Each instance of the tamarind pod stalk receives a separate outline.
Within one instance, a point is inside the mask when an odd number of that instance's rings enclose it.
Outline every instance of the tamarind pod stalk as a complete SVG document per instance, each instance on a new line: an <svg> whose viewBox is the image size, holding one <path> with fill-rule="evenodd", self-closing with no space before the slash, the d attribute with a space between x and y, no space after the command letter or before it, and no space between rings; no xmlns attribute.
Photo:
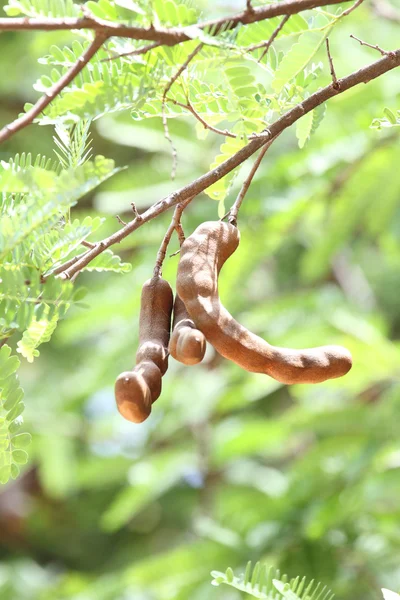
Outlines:
<svg viewBox="0 0 400 600"><path fill-rule="evenodd" d="M340 346L329 346L300 350L274 347L238 323L221 303L218 293L218 277L221 269L226 261L238 247L240 239L239 231L233 225L219 221L202 223L186 240L181 247L177 278L177 290L197 328L204 333L206 338L222 356L231 360L247 371L266 374L285 384L306 383L316 383L345 375L352 367L352 357L348 350Z"/></svg>
<svg viewBox="0 0 400 600"><path fill-rule="evenodd" d="M184 304L177 293L175 299L173 313L173 324L171 336L169 344L169 351L174 359L186 365L194 365L200 363L204 357L206 349L206 341L203 333L197 329L193 321L190 317Z"/></svg>

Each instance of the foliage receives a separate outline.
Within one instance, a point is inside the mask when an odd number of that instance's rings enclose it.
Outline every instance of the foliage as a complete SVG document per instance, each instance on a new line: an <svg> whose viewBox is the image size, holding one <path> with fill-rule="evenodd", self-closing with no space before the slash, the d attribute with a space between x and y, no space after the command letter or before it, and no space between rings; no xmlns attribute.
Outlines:
<svg viewBox="0 0 400 600"><path fill-rule="evenodd" d="M244 575L242 576L235 576L232 569L228 568L225 573L214 571L212 573L213 579L212 584L217 586L224 584L231 586L256 598L262 598L270 600L279 600L283 599L292 600L314 600L317 598L320 600L332 600L333 594L319 583L315 584L314 581L307 583L305 577L302 578L298 577L288 581L287 575L281 576L280 571L257 562L253 569L251 561L248 561Z"/></svg>
<svg viewBox="0 0 400 600"><path fill-rule="evenodd" d="M31 434L19 431L23 422L21 416L25 407L23 400L24 393L19 384L19 379L16 374L19 364L19 360L14 356L10 356L11 348L7 345L3 345L0 349L0 442L1 446L0 463L0 483L5 484L11 476L14 480L19 475L20 469L20 465L24 465L28 459L28 455L25 449L29 444L31 440Z"/></svg>
<svg viewBox="0 0 400 600"><path fill-rule="evenodd" d="M80 198L117 172L113 162L97 155L93 161L88 160L90 152L87 139L88 124L82 123L69 132L61 125L56 129L60 163L49 160L39 154L34 160L30 153L18 155L8 161L2 161L0 167L1 211L0 238L0 340L6 339L17 332L22 335L17 343L17 351L31 363L39 354L37 346L50 340L59 320L63 318L70 306L82 298L82 290L74 288L71 282L52 276L63 262L77 254L81 243L101 225L100 217L70 220L70 210ZM130 265L124 264L110 250L106 252L95 262L90 265L90 270L126 272ZM26 455L25 451L16 450L11 453L12 441L7 445L2 445L0 453L3 484L8 478L7 473L14 477L18 470L10 458L15 456ZM6 416L5 427L13 423L15 418L10 419ZM6 408L12 400L6 397Z"/></svg>
<svg viewBox="0 0 400 600"><path fill-rule="evenodd" d="M23 475L2 488L0 495L1 600L126 600L239 600L245 580L231 572L242 573L249 559L328 584L343 600L371 600L381 596L381 586L399 591L399 397L400 332L399 295L400 185L397 110L399 87L397 71L343 94L305 116L271 146L245 198L240 215L241 245L224 269L220 291L226 305L239 320L276 345L298 348L334 342L350 347L356 363L346 378L316 386L285 386L262 376L246 373L209 352L203 365L188 370L172 362L150 420L138 428L122 421L116 411L113 395L114 376L132 366L137 340L137 321L141 284L150 276L170 215L152 221L114 247L96 257L73 283L56 276L62 265L119 228L115 215L131 220L131 202L141 211L224 160L279 116L332 79L324 46L327 34L338 78L380 57L348 37L351 33L390 50L398 43L397 25L374 15L367 2L347 17L340 16L348 4L312 10L290 18L261 62L263 48L247 50L269 39L282 17L218 32L197 30L196 23L220 16L217 4L187 1L101 0L87 5L99 17L140 26L191 26L193 40L174 47L159 47L143 55L115 56L139 48L139 42L113 37L37 121L4 144L0 172L2 199L0 225L0 313L1 363L1 479ZM88 31L2 34L0 113L3 124L15 117L25 100L34 101L67 71L93 39ZM247 165L214 184L184 212L183 225L186 233L230 206L251 166ZM10 0L5 10L9 16L78 16L82 5L70 1ZM170 133L178 153L177 180L170 182L171 154L161 121L163 91L200 40L204 45L169 91L165 107ZM26 395L25 429L33 435L29 462L24 450L31 436L22 429L20 378ZM305 595L286 586L275 572L276 598ZM164 276L174 284L177 256L165 259ZM238 584L211 587L209 573L216 568L225 582ZM207 123L237 137L221 136L204 127L187 106ZM224 3L223 14L244 8ZM179 248L174 238L170 254Z"/></svg>

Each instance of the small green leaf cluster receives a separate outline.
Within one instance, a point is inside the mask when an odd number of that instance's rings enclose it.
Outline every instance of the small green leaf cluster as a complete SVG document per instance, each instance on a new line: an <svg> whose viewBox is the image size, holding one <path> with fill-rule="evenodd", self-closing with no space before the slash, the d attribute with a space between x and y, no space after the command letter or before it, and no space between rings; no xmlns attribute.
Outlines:
<svg viewBox="0 0 400 600"><path fill-rule="evenodd" d="M308 584L305 577L298 577L289 580L286 574L281 575L280 570L265 565L258 562L253 567L251 561L248 561L244 575L236 576L231 568L228 567L225 573L217 571L212 571L213 580L212 584L216 586L223 584L228 585L246 593L255 598L271 600L332 600L334 596L332 592L320 583L316 583L312 579Z"/></svg>
<svg viewBox="0 0 400 600"><path fill-rule="evenodd" d="M23 400L24 393L19 384L19 379L16 373L19 366L20 362L16 356L10 356L11 348L7 345L3 345L0 349L0 483L4 484L11 478L15 479L18 475L20 469L19 465L25 464L28 459L28 455L25 449L30 443L31 437L29 433L21 432L21 427L23 423L22 416L25 406Z"/></svg>
<svg viewBox="0 0 400 600"><path fill-rule="evenodd" d="M376 118L372 121L371 128L374 128L380 130L384 128L390 128L400 126L400 110L397 110L395 114L393 111L386 107L383 112L384 112L385 117L381 118Z"/></svg>
<svg viewBox="0 0 400 600"><path fill-rule="evenodd" d="M58 323L65 315L72 304L80 305L85 291L81 288L75 289L71 281L57 277L60 267L82 252L82 243L100 227L103 220L99 217L70 220L70 210L79 199L117 172L113 161L98 155L89 161L91 152L88 137L89 123L82 122L71 130L60 123L56 129L59 163L39 155L34 160L30 154L22 154L0 164L0 285L0 340L4 340L14 334L17 338L17 351L30 363L39 355L38 346L49 341ZM18 471L16 464L25 462L25 451L13 449L12 439L9 435L9 426L17 427L23 406L20 402L22 390L16 387L18 379L7 379L19 365L19 359L9 356L10 348L3 345L2 352L6 363L0 366L0 377L7 380L2 392L3 408L7 413L3 418L4 438L0 450L1 481L6 481L10 476L16 476ZM124 272L130 269L130 265L122 263L120 258L108 250L89 265L88 270Z"/></svg>

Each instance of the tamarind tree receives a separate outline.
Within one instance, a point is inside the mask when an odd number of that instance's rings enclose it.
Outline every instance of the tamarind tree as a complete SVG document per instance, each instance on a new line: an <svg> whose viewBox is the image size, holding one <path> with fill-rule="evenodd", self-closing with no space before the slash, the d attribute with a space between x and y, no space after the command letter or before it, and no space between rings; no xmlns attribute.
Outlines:
<svg viewBox="0 0 400 600"><path fill-rule="evenodd" d="M237 385L237 391L229 396L215 374L222 368L219 356L209 359L201 374L173 375L163 378L168 408L154 417L159 433L143 428L128 450L134 457L153 435L154 453L146 457L152 476L139 484L143 492L121 482L128 468L125 457L104 485L119 485L112 502L104 501L101 512L102 528L111 536L165 492L174 488L196 463L205 488L224 476L234 485L249 485L239 439L229 437L228 417L233 420L260 384L264 398L280 394L284 405L337 399L340 411L346 398L358 397L372 403L381 392L394 400L381 418L389 444L398 388L394 386L399 355L395 340L399 329L397 260L398 230L398 108L400 49L393 45L400 18L396 0L283 0L275 3L258 0L216 4L186 0L90 0L84 4L70 0L9 0L0 21L4 57L0 93L1 141L0 288L0 481L4 484L38 463L42 487L53 488L56 499L91 480L92 463L68 470L86 434L73 409L102 395L113 402L112 380L131 365L138 333L139 290L146 278L162 273L174 286L180 244L201 222L220 219L241 230L242 242L222 292L248 323L281 346L317 345L326 337L351 349L356 365L348 384L331 383L327 393L287 391L276 381L243 378L228 368L230 385ZM251 452L276 452L280 443L290 455L289 435L296 435L295 412L282 421L274 414L269 426L258 424L264 409L239 427ZM202 330L177 300L171 354L186 365L201 362L206 347ZM194 585L202 584L223 553L207 541L190 559ZM329 421L310 410L303 422L306 433L298 449L306 448L313 427L323 436ZM159 393L161 376L156 369L151 388L143 388L142 373L135 375L135 385L142 386L144 415ZM303 525L316 538L330 520L319 504L312 509L321 517L316 525L304 504ZM226 564L240 564L249 557L233 550L236 544L226 531ZM333 418L337 430L360 415L354 407ZM31 365L55 333L45 367ZM197 449L178 437L188 424ZM387 321L371 312L382 296ZM206 519L199 526L211 540L216 531ZM187 598L190 576L174 597ZM235 514L234 501L223 517L229 525ZM307 467L298 476L298 504ZM203 570L196 580L196 556L204 560ZM151 578L145 568L139 584L146 587ZM131 470L132 481L140 481L139 465ZM34 437L32 463L27 455L32 433ZM358 460L369 460L367 441ZM326 472L339 467L326 457ZM144 349L137 368L150 358ZM107 459L100 455L96 478ZM178 449L165 445L176 436ZM193 388L194 403L184 408ZM260 465L252 464L252 483ZM365 235L367 251L357 243ZM212 452L209 438L219 437ZM61 369L68 355L68 375ZM210 433L212 420L217 423L215 434ZM200 500L206 514L207 498ZM106 425L98 426L105 438ZM28 392L25 408L23 386Z"/></svg>

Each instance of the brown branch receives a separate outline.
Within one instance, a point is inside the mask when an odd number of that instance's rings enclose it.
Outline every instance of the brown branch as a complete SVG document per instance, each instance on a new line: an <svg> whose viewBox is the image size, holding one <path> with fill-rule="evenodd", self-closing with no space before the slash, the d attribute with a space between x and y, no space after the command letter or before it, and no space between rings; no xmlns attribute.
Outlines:
<svg viewBox="0 0 400 600"><path fill-rule="evenodd" d="M95 38L79 59L34 105L34 106L23 115L7 125L0 130L0 143L10 138L17 132L33 122L34 120L52 101L83 69L104 43L108 36L104 33L96 33Z"/></svg>
<svg viewBox="0 0 400 600"><path fill-rule="evenodd" d="M133 51L132 54L144 53L155 47L163 44L171 46L193 39L192 29L188 33L186 28L165 28L152 26L144 28L123 25L96 17L88 10L83 7L84 16L79 18L0 18L0 31L15 31L34 30L49 31L90 29L96 32L94 41L67 73L43 95L29 111L0 130L0 143L8 139L18 131L31 123L48 105L74 78L84 67L107 39L113 36L150 41L155 43ZM342 0L285 0L262 7L255 8L250 5L246 10L233 16L197 24L197 29L207 29L211 35L216 35L222 30L229 30L240 24L249 24L275 17L281 15L286 15L284 21L291 15L305 10L330 4L337 4ZM357 0L356 4L342 14L347 14L364 0ZM164 127L168 132L168 126L163 114Z"/></svg>
<svg viewBox="0 0 400 600"><path fill-rule="evenodd" d="M138 228L177 204L197 195L226 175L241 164L259 149L306 114L333 97L342 93L361 83L367 83L400 65L400 48L389 55L345 77L338 80L339 90L331 84L311 95L286 113L271 125L266 132L255 137L245 146L229 158L216 167L181 189L174 192L162 200L156 203L141 215L134 219L121 229L102 241L97 243L95 248L89 251L71 267L65 270L61 277L70 278L88 264L105 249L120 241Z"/></svg>
<svg viewBox="0 0 400 600"><path fill-rule="evenodd" d="M171 238L174 231L177 231L179 237L179 226L181 230L182 229L180 226L180 219L183 211L194 197L194 196L181 203L176 206L171 222L167 230L163 239L157 255L156 263L154 269L154 277L160 277L162 273L162 267Z"/></svg>
<svg viewBox="0 0 400 600"><path fill-rule="evenodd" d="M204 128L214 132L220 135L227 136L227 137L236 138L236 134L234 134L227 130L222 130L215 127L206 122L194 108L188 99L188 104L184 104L179 102L172 98L166 98L174 104L190 111L197 120L202 124Z"/></svg>
<svg viewBox="0 0 400 600"><path fill-rule="evenodd" d="M85 240L83 240L79 243L84 246L88 248L92 248L96 245L93 243L89 242Z"/></svg>
<svg viewBox="0 0 400 600"><path fill-rule="evenodd" d="M330 51L329 40L330 39L326 38L326 46L329 63L330 67L330 71L332 79L332 84L335 89L338 89L338 83L332 57Z"/></svg>
<svg viewBox="0 0 400 600"><path fill-rule="evenodd" d="M141 47L131 51L118 54L111 56L108 58L103 59L99 62L106 62L124 57L131 56L139 55L147 53L149 51L162 45L162 44L158 42L154 42L154 43L144 46Z"/></svg>
<svg viewBox="0 0 400 600"><path fill-rule="evenodd" d="M350 14L352 12L359 6L363 3L364 0L356 0L356 1L353 6L352 6L343 12L341 16L346 16Z"/></svg>
<svg viewBox="0 0 400 600"><path fill-rule="evenodd" d="M260 57L258 60L259 64L263 58L264 58L273 42L275 40L279 33L283 28L285 24L289 19L291 15L285 15L281 22L278 26L274 31L269 39L265 44L265 48Z"/></svg>
<svg viewBox="0 0 400 600"><path fill-rule="evenodd" d="M383 56L390 56L392 53L390 51L386 51L377 45L373 45L363 41L357 37L351 34L350 33L350 38L354 39L359 42L361 46L366 46L373 49L378 51Z"/></svg>
<svg viewBox="0 0 400 600"><path fill-rule="evenodd" d="M258 169L265 154L273 142L275 138L264 145L261 150L248 176L245 180L237 197L229 212L229 217L228 222L233 225L237 227L237 216L244 198Z"/></svg>
<svg viewBox="0 0 400 600"><path fill-rule="evenodd" d="M89 29L102 32L108 37L114 36L155 42L171 46L193 39L193 32L186 33L186 28L157 28L153 26L144 28L122 25L91 16L86 16L82 18L0 18L0 31L11 31L34 30L48 31ZM216 35L222 30L230 30L241 24L246 25L279 16L298 14L302 11L329 5L335 5L347 0L284 0L259 7L252 7L252 10L245 10L235 15L200 23L195 27L203 30L209 28L209 35Z"/></svg>
<svg viewBox="0 0 400 600"><path fill-rule="evenodd" d="M74 257L73 257L55 269L51 273L51 275L58 275L63 272L67 270L68 268L72 266L80 260L86 255L88 251L86 251ZM42 281L43 283L47 280L50 275L46 275L42 276ZM93 247L96 247L95 243Z"/></svg>
<svg viewBox="0 0 400 600"><path fill-rule="evenodd" d="M180 67L170 80L164 90L162 98L162 120L164 131L164 135L167 140L170 144L172 152L173 163L172 167L171 176L172 181L175 178L177 166L177 151L170 135L165 107L166 97L172 86L188 66L191 61L200 51L203 46L203 43L199 43L195 48L189 55L185 61Z"/></svg>
<svg viewBox="0 0 400 600"><path fill-rule="evenodd" d="M185 236L183 228L180 220L176 223L175 230L176 230L179 242L179 244L181 247L185 240Z"/></svg>
<svg viewBox="0 0 400 600"><path fill-rule="evenodd" d="M120 216L119 215L115 215L115 217L120 224L124 226L126 225L126 222L122 220Z"/></svg>

